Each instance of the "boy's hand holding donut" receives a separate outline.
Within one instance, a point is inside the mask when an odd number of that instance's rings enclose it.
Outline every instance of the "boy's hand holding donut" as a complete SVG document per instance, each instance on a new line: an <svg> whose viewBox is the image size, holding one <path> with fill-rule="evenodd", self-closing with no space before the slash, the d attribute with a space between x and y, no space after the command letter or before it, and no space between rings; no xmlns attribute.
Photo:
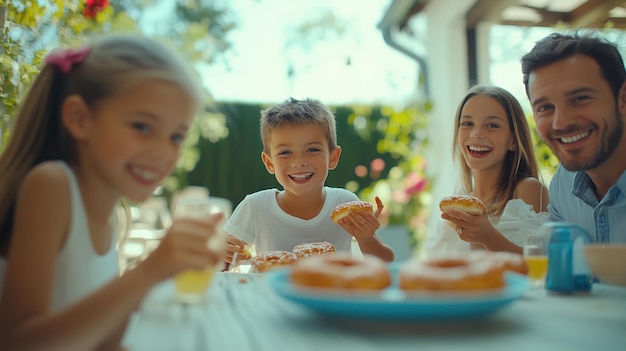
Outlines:
<svg viewBox="0 0 626 351"><path fill-rule="evenodd" d="M331 213L331 220L339 225L358 240L370 238L374 236L376 231L380 226L378 218L384 206L381 201L380 198L376 197L377 209L375 213L371 203L364 201L353 201L338 205Z"/></svg>

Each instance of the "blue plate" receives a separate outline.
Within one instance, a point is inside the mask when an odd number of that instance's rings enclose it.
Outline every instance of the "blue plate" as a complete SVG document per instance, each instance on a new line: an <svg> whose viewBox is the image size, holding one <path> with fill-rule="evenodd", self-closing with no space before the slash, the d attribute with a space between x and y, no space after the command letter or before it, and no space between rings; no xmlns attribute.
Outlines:
<svg viewBox="0 0 626 351"><path fill-rule="evenodd" d="M398 266L391 265L390 269L394 281L392 286L377 292L302 287L292 284L289 277L289 268L267 272L266 277L270 285L280 296L325 315L356 318L400 320L443 320L477 318L486 316L509 304L524 295L529 286L526 276L512 273L506 273L506 284L504 288L495 290L460 293L405 293L397 287L397 280Z"/></svg>

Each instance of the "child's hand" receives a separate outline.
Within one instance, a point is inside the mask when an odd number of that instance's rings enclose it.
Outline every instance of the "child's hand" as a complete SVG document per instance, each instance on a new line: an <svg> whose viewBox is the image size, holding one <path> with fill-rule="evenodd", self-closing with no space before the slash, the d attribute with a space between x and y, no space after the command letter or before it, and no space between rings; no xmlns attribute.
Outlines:
<svg viewBox="0 0 626 351"><path fill-rule="evenodd" d="M159 275L159 279L166 279L185 269L201 269L221 263L225 255L226 248L225 238L213 237L217 235L216 227L223 215L221 214L215 214L205 218L176 218L165 236L164 236L159 245L150 255L146 260L146 264L150 265ZM207 245L210 239L224 240L223 245Z"/></svg>
<svg viewBox="0 0 626 351"><path fill-rule="evenodd" d="M375 198L375 203L376 201L377 208L374 214L374 215L377 219L380 215L384 207L384 206L381 200L377 195Z"/></svg>
<svg viewBox="0 0 626 351"><path fill-rule="evenodd" d="M377 208L374 214L368 212L360 211L353 211L339 221L338 224L354 237L358 240L370 238L374 236L376 231L380 226L378 218L384 207L379 197L375 197Z"/></svg>
<svg viewBox="0 0 626 351"><path fill-rule="evenodd" d="M243 248L249 244L245 241L237 238L231 234L227 234L226 238L227 240L227 245L226 249L225 262L231 264L233 260L234 253L237 253L240 259L249 259L251 255Z"/></svg>

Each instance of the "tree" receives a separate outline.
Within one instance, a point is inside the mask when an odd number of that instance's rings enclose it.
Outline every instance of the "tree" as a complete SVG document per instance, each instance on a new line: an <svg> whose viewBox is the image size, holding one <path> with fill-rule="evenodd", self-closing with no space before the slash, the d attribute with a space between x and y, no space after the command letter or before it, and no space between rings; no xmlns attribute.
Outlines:
<svg viewBox="0 0 626 351"><path fill-rule="evenodd" d="M90 35L117 32L141 32L158 37L172 46L194 65L211 64L232 47L227 38L228 32L236 26L229 16L229 9L218 4L214 1L202 0L192 0L181 3L177 1L162 0L157 2L110 0L0 0L0 96L2 100L0 107L0 151L8 137L10 123L18 108L19 104L39 70L43 58L50 49L60 46L74 46L84 43ZM198 158L198 152L194 147L199 135L223 137L228 133L214 131L215 120L223 120L222 116L211 110L212 100L207 92L206 100L208 108L197 120L198 124L194 126L178 167L178 172L186 172L193 168ZM166 12L166 18L158 23L150 23L154 8L168 4L173 7L173 11ZM169 184L175 188L179 184Z"/></svg>
<svg viewBox="0 0 626 351"><path fill-rule="evenodd" d="M61 44L71 45L83 41L88 34L106 32L119 28L137 28L129 18L123 14L115 16L111 7L105 7L93 17L85 16L86 3L76 0L27 1L9 0L0 7L0 14L2 30L0 34L1 39L0 54L0 95L2 99L0 106L0 132L2 137L0 144L0 150L8 135L11 118L15 115L20 102L38 71L45 53L52 48Z"/></svg>

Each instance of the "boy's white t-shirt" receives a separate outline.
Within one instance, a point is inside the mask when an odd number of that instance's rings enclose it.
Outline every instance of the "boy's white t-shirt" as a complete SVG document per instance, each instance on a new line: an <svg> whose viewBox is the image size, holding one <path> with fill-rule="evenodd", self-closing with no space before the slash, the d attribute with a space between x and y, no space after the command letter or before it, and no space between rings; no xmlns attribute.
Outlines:
<svg viewBox="0 0 626 351"><path fill-rule="evenodd" d="M291 251L297 244L327 241L334 245L337 251L351 252L352 236L330 219L331 212L337 205L351 201L360 200L355 194L347 190L339 188L324 187L326 198L323 208L316 217L306 220L289 215L280 208L276 196L279 190L275 189L263 190L246 196L236 208L224 227L224 231L255 245L256 253L278 250Z"/></svg>

